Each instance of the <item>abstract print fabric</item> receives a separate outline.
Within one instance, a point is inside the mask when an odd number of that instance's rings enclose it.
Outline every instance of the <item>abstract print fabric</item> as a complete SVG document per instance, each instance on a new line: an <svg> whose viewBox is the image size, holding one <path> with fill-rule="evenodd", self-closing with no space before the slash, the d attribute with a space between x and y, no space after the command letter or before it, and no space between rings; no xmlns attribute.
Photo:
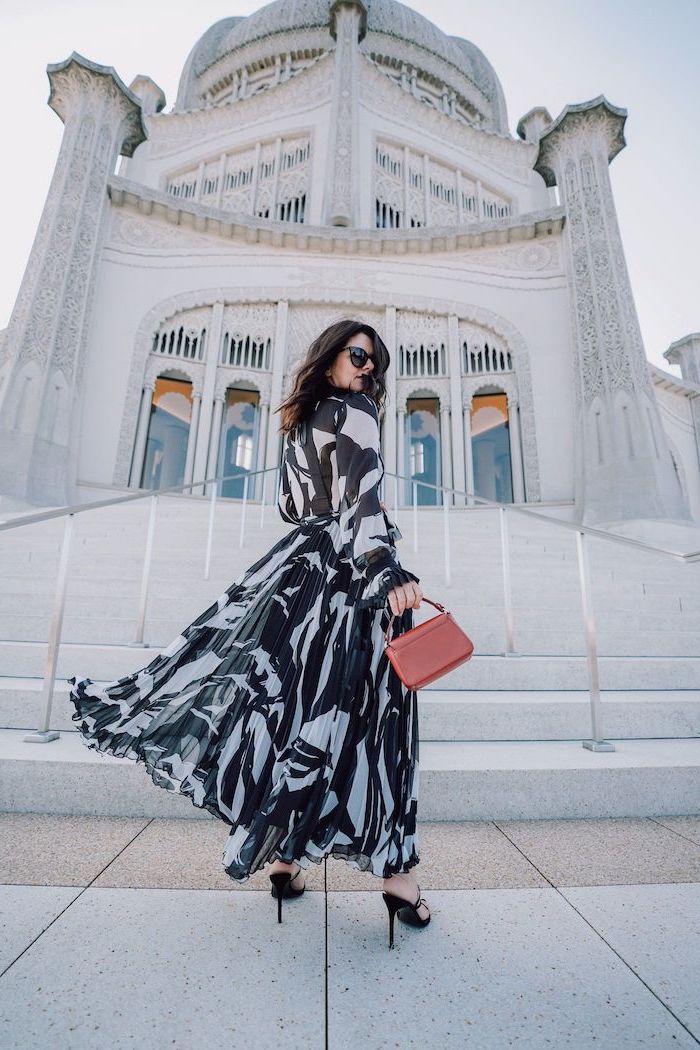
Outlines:
<svg viewBox="0 0 700 1050"><path fill-rule="evenodd" d="M383 474L376 403L363 392L343 392L321 399L296 433L286 435L278 499L279 514L296 526L253 565L146 667L104 686L79 676L68 679L77 727L85 744L101 752L142 762L156 785L181 794L232 826L222 858L226 873L240 884L271 860L297 861L304 868L332 854L355 868L385 878L419 863L416 823L419 774L416 693L404 687L383 652L383 636L391 615L386 596L395 584L419 579L399 564L394 543L402 535L379 505L378 485ZM414 625L411 608L395 620L396 633Z"/></svg>

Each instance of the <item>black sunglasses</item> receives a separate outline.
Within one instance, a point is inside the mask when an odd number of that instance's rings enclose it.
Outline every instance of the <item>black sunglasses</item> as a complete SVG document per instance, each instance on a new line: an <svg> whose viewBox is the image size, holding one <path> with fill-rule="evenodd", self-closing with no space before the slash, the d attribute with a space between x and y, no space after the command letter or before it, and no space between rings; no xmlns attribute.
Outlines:
<svg viewBox="0 0 700 1050"><path fill-rule="evenodd" d="M344 348L350 352L350 359L355 367L362 367L368 359L373 359L373 355L368 353L364 348L350 345Z"/></svg>

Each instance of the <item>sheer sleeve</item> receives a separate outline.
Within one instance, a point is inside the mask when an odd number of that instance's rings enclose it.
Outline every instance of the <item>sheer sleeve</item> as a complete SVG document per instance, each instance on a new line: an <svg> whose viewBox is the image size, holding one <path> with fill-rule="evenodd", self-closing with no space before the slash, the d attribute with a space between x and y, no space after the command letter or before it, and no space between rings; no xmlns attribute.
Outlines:
<svg viewBox="0 0 700 1050"><path fill-rule="evenodd" d="M394 539L401 534L390 521L380 505L378 489L383 473L380 450L378 410L375 402L366 393L354 392L342 399L336 419L336 453L338 474L340 526L344 552L351 560L354 571L352 599L362 608L380 608L385 605L389 591L397 585L411 581L419 582L419 578L401 566L396 555Z"/></svg>

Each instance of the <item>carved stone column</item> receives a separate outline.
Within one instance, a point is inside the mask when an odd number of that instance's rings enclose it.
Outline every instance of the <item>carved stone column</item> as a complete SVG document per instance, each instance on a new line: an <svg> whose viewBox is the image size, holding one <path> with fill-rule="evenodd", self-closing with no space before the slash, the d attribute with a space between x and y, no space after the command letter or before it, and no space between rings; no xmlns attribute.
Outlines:
<svg viewBox="0 0 700 1050"><path fill-rule="evenodd" d="M195 452L197 447L198 427L202 400L202 396L201 392L194 392L192 402L192 409L184 473L183 484L188 484L194 480L193 475ZM188 489L184 494L189 496L192 490Z"/></svg>
<svg viewBox="0 0 700 1050"><path fill-rule="evenodd" d="M397 408L397 434L398 438L397 459L397 474L404 475L408 474L406 467L406 414L405 401L402 397L402 402ZM410 485L405 479L399 479L399 506L405 506L410 500L407 494L410 490Z"/></svg>
<svg viewBox="0 0 700 1050"><path fill-rule="evenodd" d="M345 226L357 225L357 188L358 181L357 128L358 67L359 63L358 42L365 36L367 11L363 0L335 0L330 9L330 31L336 41L334 74L329 136L330 154L328 167L329 179L326 189L325 221L328 225Z"/></svg>
<svg viewBox="0 0 700 1050"><path fill-rule="evenodd" d="M689 518L689 514L673 467L650 378L623 250L609 175L609 163L625 145L623 129L627 114L600 96L590 102L568 106L541 136L535 167L549 187L558 184L567 215L565 230L568 243L576 393L576 505L582 521L606 523L628 519Z"/></svg>
<svg viewBox="0 0 700 1050"><path fill-rule="evenodd" d="M384 457L387 472L397 473L397 444L396 399L397 390L396 377L397 364L396 307L388 306L385 312L385 329L386 343L390 356L390 364L385 377L387 393L387 409L384 421L383 432L385 452ZM395 488L398 483L395 478L387 478L385 484L385 502L387 506L397 506L397 495Z"/></svg>
<svg viewBox="0 0 700 1050"><path fill-rule="evenodd" d="M224 306L222 301L213 304L211 317L207 326L205 369L202 391L201 406L198 423L198 430L192 480L198 480L206 476L212 418L217 371L220 356ZM191 490L192 495L203 495L203 487L199 486Z"/></svg>
<svg viewBox="0 0 700 1050"><path fill-rule="evenodd" d="M65 61L47 67L51 88L49 103L65 124L63 140L47 198L5 340L4 356L12 362L9 377L0 396L0 493L34 504L64 504L74 502L81 404L80 399L90 309L102 221L106 206L106 183L120 153L129 156L145 138L140 100L126 87L111 67L99 66L74 53ZM21 418L11 408L22 389L28 392ZM40 422L48 418L54 420L49 432Z"/></svg>
<svg viewBox="0 0 700 1050"><path fill-rule="evenodd" d="M207 477L214 477L217 471L220 439L225 409L225 394L214 397L214 402L212 420L212 427L210 436L207 469ZM210 495L210 486L207 486L207 495Z"/></svg>
<svg viewBox="0 0 700 1050"><path fill-rule="evenodd" d="M445 405L440 405L439 410L440 443L441 447L441 484L448 487L452 487L453 483L452 476L452 464L450 436L450 407ZM450 493L445 496L448 502L452 503L452 497Z"/></svg>
<svg viewBox="0 0 700 1050"><path fill-rule="evenodd" d="M512 481L513 503L522 503L525 499L523 476L523 469L518 399L508 396L508 423Z"/></svg>
<svg viewBox="0 0 700 1050"><path fill-rule="evenodd" d="M280 413L275 411L283 400L282 395L283 381L288 351L287 339L288 335L288 310L289 304L287 300L280 300L277 305L276 325L273 352L272 372L270 396L270 410L265 457L265 468L278 467L280 459ZM270 479L278 476L270 474Z"/></svg>
<svg viewBox="0 0 700 1050"><path fill-rule="evenodd" d="M129 486L136 488L140 487L141 477L142 472L151 412L152 401L155 388L155 380L145 384L143 389L132 462Z"/></svg>
<svg viewBox="0 0 700 1050"><path fill-rule="evenodd" d="M465 462L465 434L463 420L461 381L461 356L459 340L459 323L457 315L448 315L448 348L450 395L451 440L453 475L453 484L456 489L463 489L466 483ZM455 506L465 506L464 496L455 496Z"/></svg>
<svg viewBox="0 0 700 1050"><path fill-rule="evenodd" d="M474 500L470 497L475 494L474 487L474 470L471 425L471 395L462 407L463 430L464 436L466 488L468 494L467 499L467 505L474 505Z"/></svg>
<svg viewBox="0 0 700 1050"><path fill-rule="evenodd" d="M269 414L269 401L261 400L258 410L258 430L254 471L262 471L264 467L264 460L267 441ZM265 494L267 502L274 487L271 483L272 473L268 475L260 474L256 476L252 490L249 490L249 497L262 499L263 485L265 486Z"/></svg>

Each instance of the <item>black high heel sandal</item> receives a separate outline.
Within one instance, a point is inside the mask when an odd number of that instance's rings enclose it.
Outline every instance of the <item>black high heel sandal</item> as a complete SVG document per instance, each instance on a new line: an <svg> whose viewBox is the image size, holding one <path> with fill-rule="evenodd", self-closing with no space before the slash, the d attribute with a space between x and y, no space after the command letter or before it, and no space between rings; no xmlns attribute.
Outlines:
<svg viewBox="0 0 700 1050"><path fill-rule="evenodd" d="M300 889L295 889L291 884L292 880L297 878L302 870L301 865L296 873L288 872L277 872L270 874L269 878L272 884L271 891L272 896L277 898L278 902L278 922L282 923L282 900L286 897L288 898L297 897L303 894L305 890L305 885Z"/></svg>
<svg viewBox="0 0 700 1050"><path fill-rule="evenodd" d="M418 909L422 903L427 907L427 902L420 896L420 887L418 887L418 898L415 905L405 899L383 891L382 895L389 914L389 949L394 948L394 917L398 912L400 920L417 927L423 928L429 924L431 915L424 919L418 915ZM403 910L404 914L399 913Z"/></svg>

